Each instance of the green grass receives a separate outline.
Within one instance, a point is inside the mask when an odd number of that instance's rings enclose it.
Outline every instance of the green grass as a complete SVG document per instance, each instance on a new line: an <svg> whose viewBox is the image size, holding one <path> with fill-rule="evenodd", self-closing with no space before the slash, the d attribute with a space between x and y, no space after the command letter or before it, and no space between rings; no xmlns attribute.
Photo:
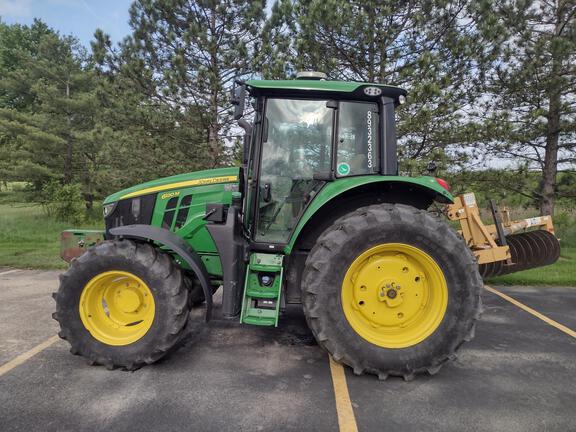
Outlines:
<svg viewBox="0 0 576 432"><path fill-rule="evenodd" d="M511 274L488 279L485 283L497 285L544 285L567 286L576 286L576 247L562 247L561 256L555 264L548 266L519 272Z"/></svg>
<svg viewBox="0 0 576 432"><path fill-rule="evenodd" d="M39 205L23 204L0 204L0 266L7 266L21 268L40 268L44 269L57 268L66 268L67 264L59 257L60 240L59 240L60 232L69 228L102 228L101 222L89 222L77 227L70 226L67 222L57 222L46 216Z"/></svg>
<svg viewBox="0 0 576 432"><path fill-rule="evenodd" d="M68 223L55 221L45 215L39 205L27 204L0 204L0 266L6 266L22 268L66 268L67 264L59 258L59 236L61 231L69 228L102 229L102 223L95 215L96 221L85 223L80 226L72 226ZM512 285L543 285L576 286L576 223L572 222L558 227L558 235L562 240L562 255L558 262L550 266L525 271L486 280L489 284Z"/></svg>

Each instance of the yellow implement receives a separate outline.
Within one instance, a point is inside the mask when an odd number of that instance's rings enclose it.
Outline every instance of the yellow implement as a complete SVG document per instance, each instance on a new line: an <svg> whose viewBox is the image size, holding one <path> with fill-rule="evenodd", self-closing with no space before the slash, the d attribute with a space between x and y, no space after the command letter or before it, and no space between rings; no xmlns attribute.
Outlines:
<svg viewBox="0 0 576 432"><path fill-rule="evenodd" d="M446 214L449 219L460 223L460 232L476 257L480 266L480 272L483 277L495 276L547 265L554 263L560 255L560 244L554 233L552 216L543 216L511 221L508 209L500 210L491 202L494 224L486 225L482 222L474 193L467 193L456 197L454 204L446 206Z"/></svg>

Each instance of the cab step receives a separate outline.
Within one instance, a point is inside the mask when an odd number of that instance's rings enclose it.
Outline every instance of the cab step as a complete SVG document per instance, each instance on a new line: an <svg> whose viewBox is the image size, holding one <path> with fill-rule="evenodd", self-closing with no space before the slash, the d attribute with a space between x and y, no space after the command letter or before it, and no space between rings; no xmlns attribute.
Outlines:
<svg viewBox="0 0 576 432"><path fill-rule="evenodd" d="M283 255L279 254L253 253L250 257L248 268L246 274L245 286L240 319L240 323L263 326L278 326L278 321L280 304L283 273Z"/></svg>

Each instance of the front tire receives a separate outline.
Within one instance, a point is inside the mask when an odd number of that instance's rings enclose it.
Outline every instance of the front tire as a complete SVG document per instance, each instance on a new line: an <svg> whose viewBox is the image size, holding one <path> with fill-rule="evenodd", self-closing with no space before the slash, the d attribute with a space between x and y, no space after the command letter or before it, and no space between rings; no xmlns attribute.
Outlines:
<svg viewBox="0 0 576 432"><path fill-rule="evenodd" d="M462 344L473 337L475 322L480 315L482 282L475 259L466 245L450 227L427 212L405 205L380 204L362 208L339 219L321 235L307 259L302 281L304 311L308 324L319 344L329 352L335 360L350 366L356 374L371 373L384 380L388 375L403 376L407 381L419 373L435 374L447 360L451 359Z"/></svg>
<svg viewBox="0 0 576 432"><path fill-rule="evenodd" d="M188 305L188 293L180 270L169 255L148 244L126 240L104 241L90 249L72 263L68 271L62 276L59 291L53 295L56 301L56 312L52 315L60 324L59 336L70 343L72 353L86 357L90 364L99 364L111 369L118 368L133 370L156 361L173 349L184 333L189 314Z"/></svg>

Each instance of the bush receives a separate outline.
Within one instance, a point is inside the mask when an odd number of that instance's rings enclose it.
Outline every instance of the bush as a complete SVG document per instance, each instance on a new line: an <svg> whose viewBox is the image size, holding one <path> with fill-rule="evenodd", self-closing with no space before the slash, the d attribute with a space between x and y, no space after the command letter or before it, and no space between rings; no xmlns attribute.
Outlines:
<svg viewBox="0 0 576 432"><path fill-rule="evenodd" d="M554 217L554 225L556 230L556 234L561 240L561 244L564 246L576 247L576 213L568 211L558 211Z"/></svg>
<svg viewBox="0 0 576 432"><path fill-rule="evenodd" d="M46 214L58 221L74 223L82 223L85 219L84 202L82 194L82 187L78 184L62 184L57 181L50 181L42 190L42 194L41 203Z"/></svg>

